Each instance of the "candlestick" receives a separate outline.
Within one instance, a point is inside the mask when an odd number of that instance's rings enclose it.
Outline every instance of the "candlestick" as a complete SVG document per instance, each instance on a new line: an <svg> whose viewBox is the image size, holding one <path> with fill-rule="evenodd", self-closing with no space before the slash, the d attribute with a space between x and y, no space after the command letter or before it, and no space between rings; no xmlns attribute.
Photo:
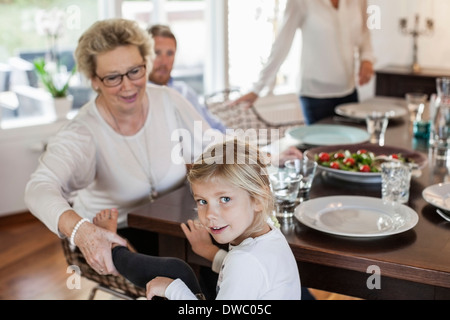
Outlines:
<svg viewBox="0 0 450 320"><path fill-rule="evenodd" d="M413 59L412 70L416 73L420 72L421 68L418 61L418 38L423 35L427 36L431 36L434 31L434 22L431 18L427 19L426 18L425 29L421 30L420 27L420 18L418 14L415 15L414 25L414 29L408 29L408 22L407 18L401 18L399 24L401 33L405 35L411 35L413 38Z"/></svg>

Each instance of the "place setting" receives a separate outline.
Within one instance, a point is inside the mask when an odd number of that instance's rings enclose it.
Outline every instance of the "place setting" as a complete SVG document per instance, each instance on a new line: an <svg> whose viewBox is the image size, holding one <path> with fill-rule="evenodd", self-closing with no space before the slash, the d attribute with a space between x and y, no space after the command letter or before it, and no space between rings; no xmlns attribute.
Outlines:
<svg viewBox="0 0 450 320"><path fill-rule="evenodd" d="M287 162L270 175L272 189L276 202L275 215L279 221L296 221L316 231L347 238L368 239L390 236L403 233L414 228L419 220L419 215L414 209L408 206L411 182L415 179L419 179L428 164L428 155L416 150L390 145L385 135L390 122L410 118L412 111L406 107L405 98L396 100L380 100L363 103L340 105L335 110L337 115L365 125L365 127L330 124L318 124L296 127L287 130L284 139L289 141L304 152L304 159ZM423 199L437 207L438 213L450 222L450 184L441 184L424 189ZM318 175L321 179L319 185L335 186L337 190L327 194L319 190L314 191L313 197L310 197L310 189ZM343 194L339 196L339 190L348 190ZM418 113L424 112L420 107ZM310 169L306 171L307 163Z"/></svg>
<svg viewBox="0 0 450 320"><path fill-rule="evenodd" d="M288 129L285 134L287 138L296 143L297 147L301 149L307 149L313 147L328 145L329 146L346 143L351 144L361 143L369 140L370 136L368 131L355 127L331 124L315 124L308 126L299 126Z"/></svg>
<svg viewBox="0 0 450 320"><path fill-rule="evenodd" d="M406 205L409 201L411 177L411 168L399 162L393 161L386 161L381 166L381 198L365 196L354 196L342 195L321 197L304 202L296 207L294 215L297 220L308 227L324 233L351 238L376 238L389 236L405 232L415 227L419 220L419 216L413 209Z"/></svg>
<svg viewBox="0 0 450 320"><path fill-rule="evenodd" d="M347 172L340 177L347 182L351 182L355 179L362 180L366 183L376 181L380 186L382 197L351 196L345 195L310 198L310 191L317 173L321 170L340 170L328 168L320 164L317 156L326 151L345 149L356 154L363 149L372 151L375 146L371 144L347 145L328 146L307 150L304 158L287 161L279 168L271 167L269 174L272 190L275 200L275 210L274 215L281 224L291 224L294 219L306 226L319 231L334 235L355 238L373 238L389 236L411 230L418 222L418 215L414 210L405 205L409 199L410 183L413 171L411 166L402 163L392 155L403 154L410 163L416 163L419 168L425 165L426 159L419 154L408 150L389 147L378 147L377 151L382 150L385 156L391 156L391 161L384 161L380 167L379 172L353 172L353 176Z"/></svg>
<svg viewBox="0 0 450 320"><path fill-rule="evenodd" d="M400 99L384 98L378 98L356 103L349 103L340 105L335 108L335 113L339 116L334 118L336 121L349 122L364 123L367 117L375 112L378 113L385 114L389 120L399 120L408 114L408 110L404 107L403 103Z"/></svg>
<svg viewBox="0 0 450 320"><path fill-rule="evenodd" d="M450 183L441 183L430 186L424 189L422 193L423 198L430 204L436 207L436 213L449 223L450 221Z"/></svg>
<svg viewBox="0 0 450 320"><path fill-rule="evenodd" d="M376 238L389 236L405 232L415 227L419 219L418 214L407 205L411 180L421 175L421 171L427 164L428 159L426 155L416 151L385 144L385 134L389 120L388 113L371 112L365 115L366 129L336 125L314 125L307 127L297 127L287 131L286 136L305 147L303 160L289 161L270 175L272 189L276 202L275 215L279 221L289 221L294 219L308 227L321 232L344 237L359 238ZM323 175L322 183L327 183L327 179L341 181L341 185L356 185L358 189L370 187L371 191L376 189L381 191L381 197L344 195L334 195L312 198L308 195L316 175ZM402 112L402 117L406 114Z"/></svg>

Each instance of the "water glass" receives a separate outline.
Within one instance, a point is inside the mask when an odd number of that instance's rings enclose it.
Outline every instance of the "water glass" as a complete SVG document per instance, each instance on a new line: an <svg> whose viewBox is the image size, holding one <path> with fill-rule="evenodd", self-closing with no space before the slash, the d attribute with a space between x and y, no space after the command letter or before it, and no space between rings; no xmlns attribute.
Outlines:
<svg viewBox="0 0 450 320"><path fill-rule="evenodd" d="M284 165L286 170L289 175L296 177L301 175L300 186L299 191L297 199L300 203L304 201L309 199L309 195L310 191L315 175L318 164L313 160L306 158L301 159L297 159L291 160L286 161Z"/></svg>
<svg viewBox="0 0 450 320"><path fill-rule="evenodd" d="M370 143L377 144L381 146L385 146L385 134L388 126L389 120L387 113L373 112L366 117L367 130L370 136Z"/></svg>
<svg viewBox="0 0 450 320"><path fill-rule="evenodd" d="M382 187L382 197L383 201L402 204L407 203L409 199L411 175L411 167L402 163L398 162L385 162L381 164Z"/></svg>
<svg viewBox="0 0 450 320"><path fill-rule="evenodd" d="M285 170L278 170L269 174L271 189L275 199L276 215L277 218L287 219L292 218L294 214L294 210L297 203L297 197L299 190L300 186L301 176L292 176L288 174Z"/></svg>
<svg viewBox="0 0 450 320"><path fill-rule="evenodd" d="M433 148L441 149L443 151L448 151L449 147L450 131L450 78L437 78L437 88L438 96L435 103L435 109L433 121L433 127L431 139L431 144Z"/></svg>
<svg viewBox="0 0 450 320"><path fill-rule="evenodd" d="M407 102L407 106L409 111L411 123L412 122L421 120L428 98L428 94L418 93L406 93L405 97Z"/></svg>

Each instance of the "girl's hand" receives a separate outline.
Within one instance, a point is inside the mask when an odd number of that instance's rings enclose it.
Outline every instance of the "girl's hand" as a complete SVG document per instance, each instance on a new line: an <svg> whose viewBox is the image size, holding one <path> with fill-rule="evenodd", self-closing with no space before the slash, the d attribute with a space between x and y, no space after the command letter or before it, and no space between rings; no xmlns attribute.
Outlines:
<svg viewBox="0 0 450 320"><path fill-rule="evenodd" d="M174 280L166 277L157 277L147 283L146 288L146 296L148 300L152 300L151 299L156 296L160 297L165 298L165 292L167 288Z"/></svg>
<svg viewBox="0 0 450 320"><path fill-rule="evenodd" d="M182 222L181 227L186 237L190 243L194 252L199 255L210 261L213 261L215 255L219 249L217 246L213 244L211 237L209 233L199 222L195 222L192 220L188 220L187 225Z"/></svg>

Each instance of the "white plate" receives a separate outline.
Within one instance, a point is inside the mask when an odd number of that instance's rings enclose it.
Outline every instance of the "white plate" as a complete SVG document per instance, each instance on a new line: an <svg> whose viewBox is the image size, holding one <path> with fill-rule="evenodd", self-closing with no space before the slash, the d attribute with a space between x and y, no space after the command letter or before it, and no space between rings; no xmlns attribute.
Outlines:
<svg viewBox="0 0 450 320"><path fill-rule="evenodd" d="M316 146L326 146L342 144L354 144L368 141L370 137L366 130L359 129L354 127L335 125L312 125L310 126L302 126L291 128L286 131L286 135L298 141L300 144Z"/></svg>
<svg viewBox="0 0 450 320"><path fill-rule="evenodd" d="M305 152L305 156L311 159L315 159L315 156L322 152L326 152L328 153L347 150L354 153L361 149L364 149L375 154L375 156L380 155L402 154L406 158L413 160L417 164L419 169L423 169L427 163L427 159L426 155L416 151L390 146L382 146L367 143L363 144L343 145L330 146L326 146L310 149ZM326 172L326 175L341 180L350 182L367 184L376 183L381 183L381 173L365 172L354 172L334 169L320 165L317 167Z"/></svg>
<svg viewBox="0 0 450 320"><path fill-rule="evenodd" d="M297 207L295 211L295 216L300 222L309 227L322 232L336 235L361 238L389 236L407 231L415 227L418 222L418 216L416 212L410 208L404 205L394 205L383 202L380 198L349 196L334 196L314 199L304 202Z"/></svg>
<svg viewBox="0 0 450 320"><path fill-rule="evenodd" d="M422 194L424 199L429 203L443 210L450 211L450 183L442 183L440 184L433 185L423 190Z"/></svg>
<svg viewBox="0 0 450 320"><path fill-rule="evenodd" d="M360 120L365 120L368 115L374 112L388 113L388 118L393 119L401 118L407 114L407 109L400 106L387 103L377 102L373 102L354 103L344 104L339 106L335 108L335 112L339 115Z"/></svg>

